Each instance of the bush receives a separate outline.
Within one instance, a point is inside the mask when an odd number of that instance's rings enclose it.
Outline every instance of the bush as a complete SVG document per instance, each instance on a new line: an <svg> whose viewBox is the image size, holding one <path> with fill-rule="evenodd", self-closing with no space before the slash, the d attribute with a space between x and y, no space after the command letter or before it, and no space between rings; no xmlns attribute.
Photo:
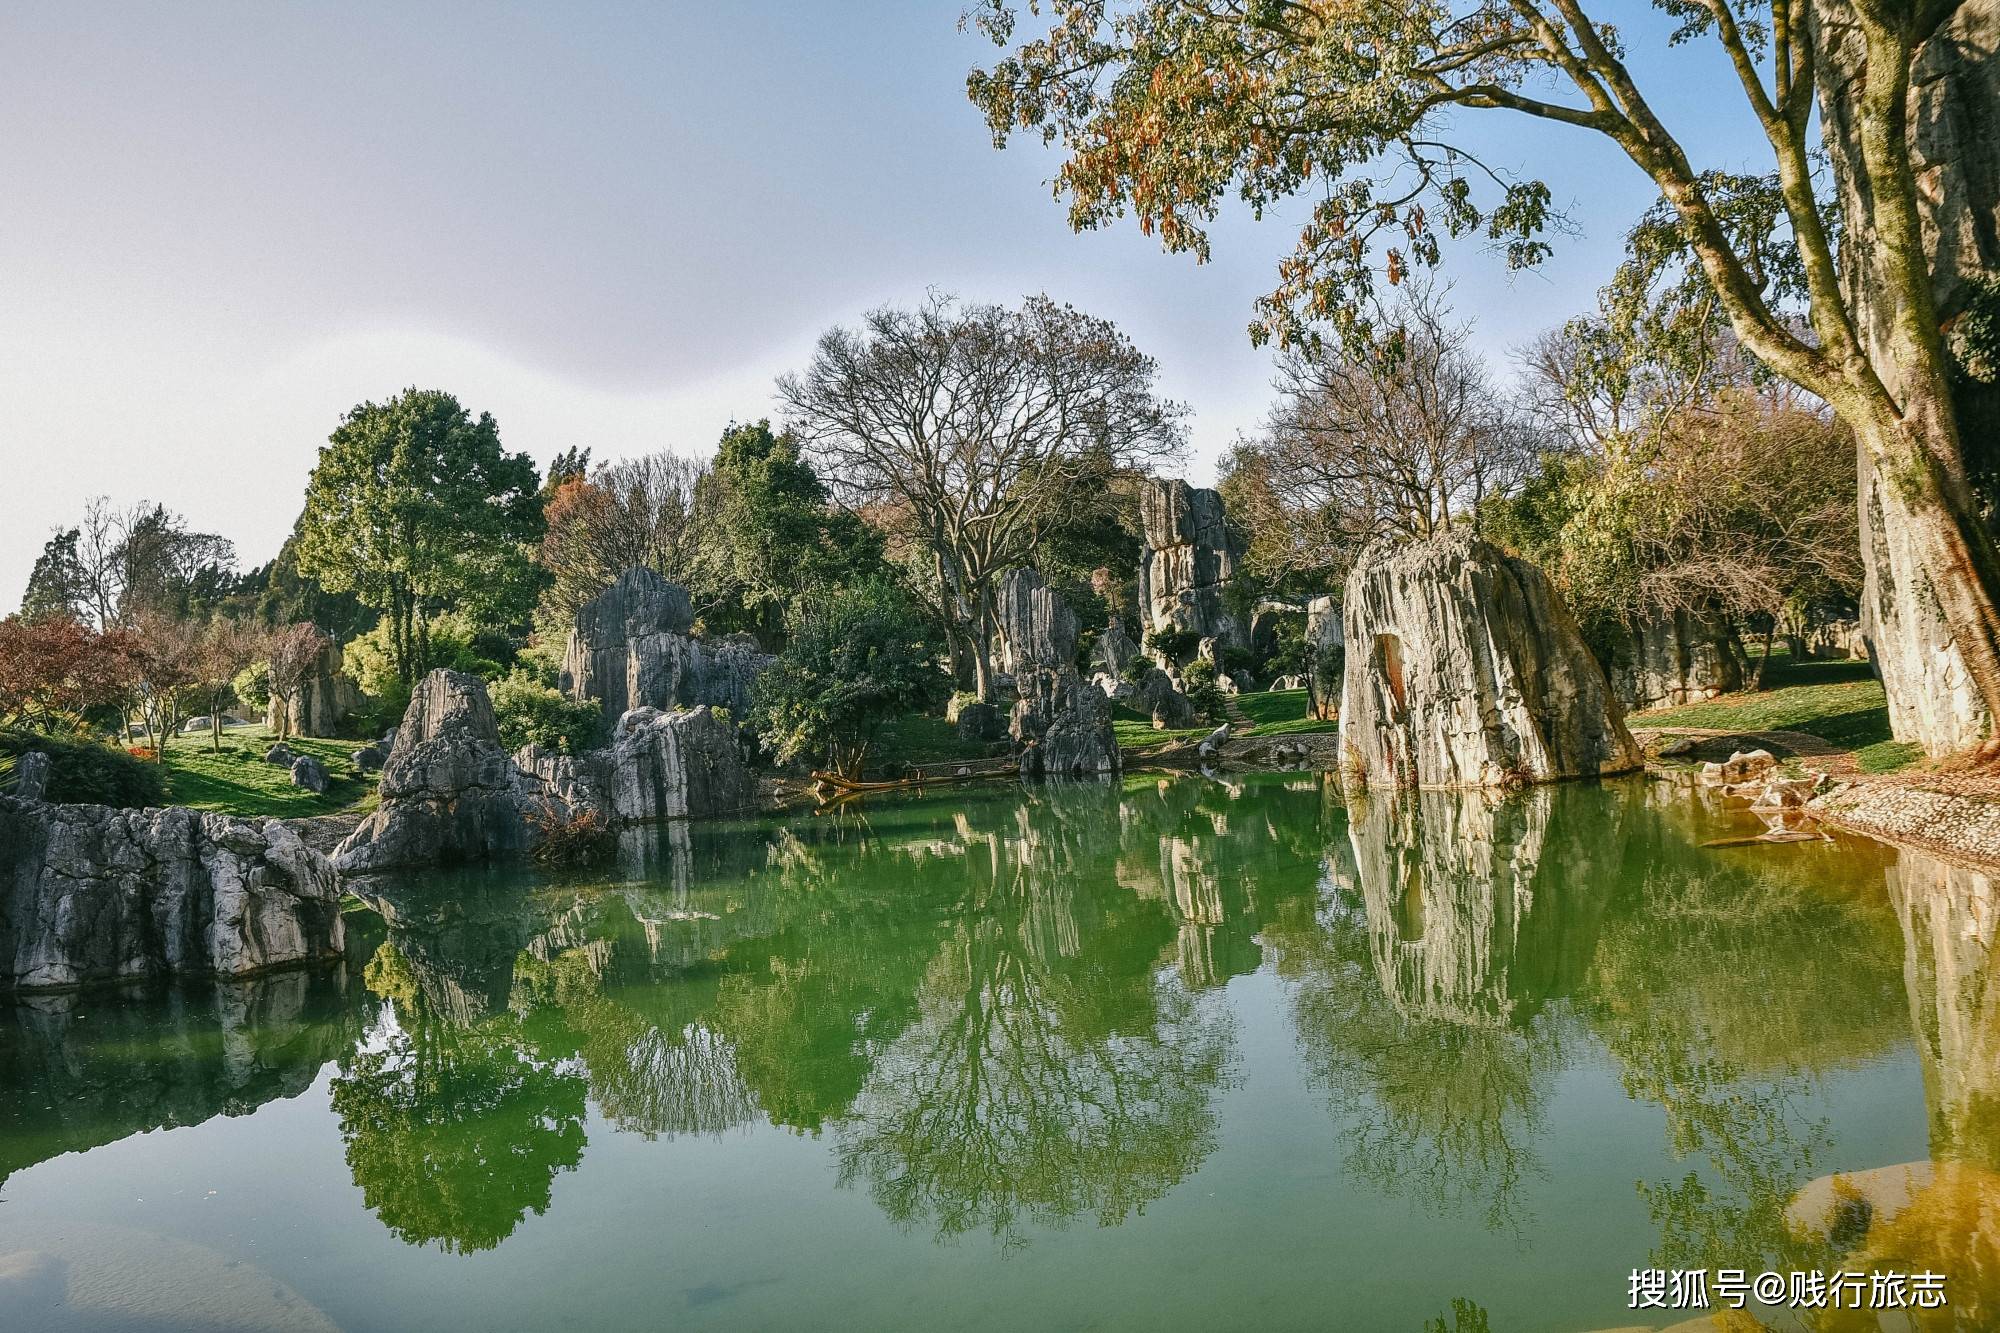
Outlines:
<svg viewBox="0 0 2000 1333"><path fill-rule="evenodd" d="M1144 646L1176 663L1183 661L1194 654L1199 648L1201 635L1193 629L1149 630L1144 637Z"/></svg>
<svg viewBox="0 0 2000 1333"><path fill-rule="evenodd" d="M371 708L357 717L366 733L398 723L409 702L410 689L396 674L390 647L390 622L385 616L367 633L348 643L343 651L343 669L373 702ZM457 613L442 613L426 622L429 651L415 666L418 677L440 666L495 681L504 673L498 663L474 650L475 629L467 618Z"/></svg>
<svg viewBox="0 0 2000 1333"><path fill-rule="evenodd" d="M595 701L575 701L537 680L531 671L517 669L493 687L491 695L494 713L503 744L511 751L530 743L564 754L579 754L602 743L605 729L602 709Z"/></svg>
<svg viewBox="0 0 2000 1333"><path fill-rule="evenodd" d="M1141 655L1136 655L1127 661L1122 670L1124 679L1134 684L1142 684L1156 668L1156 664L1148 657Z"/></svg>
<svg viewBox="0 0 2000 1333"><path fill-rule="evenodd" d="M11 791L20 754L33 749L49 754L51 762L47 799L56 803L95 804L127 808L163 805L165 798L164 777L158 765L113 747L89 741L73 741L16 731L0 732L0 791Z"/></svg>
<svg viewBox="0 0 2000 1333"><path fill-rule="evenodd" d="M784 651L753 686L754 720L762 738L784 764L801 757L822 759L843 776L857 776L868 751L885 721L903 714L937 706L950 695L950 679L936 665L943 646L931 621L893 584L879 580L839 592L803 611Z"/></svg>
<svg viewBox="0 0 2000 1333"><path fill-rule="evenodd" d="M605 864L615 860L618 842L616 835L605 818L593 809L567 815L546 802L541 808L530 811L527 817L540 835L532 856L540 863L553 866L581 867Z"/></svg>
<svg viewBox="0 0 2000 1333"><path fill-rule="evenodd" d="M270 699L269 676L270 666L268 661L258 660L247 666L232 679L231 687L237 699L258 713L264 713L268 708Z"/></svg>
<svg viewBox="0 0 2000 1333"><path fill-rule="evenodd" d="M1206 659L1197 659L1182 670L1182 689L1197 713L1209 722L1215 722L1224 715L1226 708L1225 696L1217 683L1217 667Z"/></svg>

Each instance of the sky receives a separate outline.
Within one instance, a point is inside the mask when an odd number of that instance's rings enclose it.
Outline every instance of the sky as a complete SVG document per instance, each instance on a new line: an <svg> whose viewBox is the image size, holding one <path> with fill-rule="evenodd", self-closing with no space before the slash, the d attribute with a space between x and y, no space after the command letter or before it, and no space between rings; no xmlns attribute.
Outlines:
<svg viewBox="0 0 2000 1333"><path fill-rule="evenodd" d="M120 505L155 499L235 541L245 568L271 558L291 527L318 450L345 410L413 386L447 389L540 463L574 445L602 460L661 450L706 453L729 421L776 415L772 381L805 363L817 334L881 304L914 304L931 289L1010 304L1039 291L1115 321L1160 363L1162 391L1192 408L1190 475L1210 480L1216 458L1265 414L1272 367L1245 331L1297 221L1232 212L1215 226L1212 262L1165 254L1132 223L1075 235L1047 185L1060 159L1033 143L996 151L963 82L995 49L958 25L962 0L846 0L521 4L66 3L10 4L0 16L0 614L16 607L41 544L101 493ZM1496 254L1461 244L1446 265L1453 303L1503 376L1511 349L1590 306L1653 188L1611 145L1581 132L1488 112L1461 128L1497 166L1546 179L1576 228L1541 271L1509 275ZM1712 53L1682 49L1641 65L1671 123L1685 127L1700 165L1750 167L1759 161L1726 108L1742 98ZM1661 29L1637 0L1610 0L1635 38Z"/></svg>

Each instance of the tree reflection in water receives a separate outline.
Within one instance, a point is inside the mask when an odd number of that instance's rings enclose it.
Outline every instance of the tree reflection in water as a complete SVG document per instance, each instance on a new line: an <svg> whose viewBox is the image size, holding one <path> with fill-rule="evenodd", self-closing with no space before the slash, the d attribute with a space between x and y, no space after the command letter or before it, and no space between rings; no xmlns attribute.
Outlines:
<svg viewBox="0 0 2000 1333"><path fill-rule="evenodd" d="M346 1158L368 1206L395 1235L412 1244L436 1243L448 1252L468 1253L495 1247L529 1214L547 1210L554 1174L577 1167L585 1145L585 1082L578 1072L561 1064L537 1060L526 1051L518 1021L510 1012L465 1024L434 1011L392 940L379 948L367 971L370 988L390 1001L360 1048L341 1061L331 1098L347 1145Z"/></svg>

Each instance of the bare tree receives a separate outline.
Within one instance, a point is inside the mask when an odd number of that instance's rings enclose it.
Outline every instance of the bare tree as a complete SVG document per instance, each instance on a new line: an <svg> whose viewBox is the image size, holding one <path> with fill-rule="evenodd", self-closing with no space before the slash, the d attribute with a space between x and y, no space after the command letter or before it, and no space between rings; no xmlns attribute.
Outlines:
<svg viewBox="0 0 2000 1333"><path fill-rule="evenodd" d="M706 488L698 485L709 470L707 461L663 451L599 466L587 476L572 474L553 489L545 510L547 528L537 559L554 579L542 602L542 616L554 626L566 625L576 610L629 568L647 567L680 584L693 585L700 552L710 535L709 518L701 512Z"/></svg>
<svg viewBox="0 0 2000 1333"><path fill-rule="evenodd" d="M157 759L163 762L166 743L177 728L184 702L200 680L201 629L192 622L148 609L136 615L137 650L135 657L138 701L143 722Z"/></svg>
<svg viewBox="0 0 2000 1333"><path fill-rule="evenodd" d="M289 734L291 708L290 701L313 672L322 653L332 640L309 622L299 622L273 631L267 641L266 649L269 666L269 692L278 706L272 710L279 720L278 732L281 739Z"/></svg>
<svg viewBox="0 0 2000 1333"><path fill-rule="evenodd" d="M219 753L222 728L221 714L232 698L234 677L257 656L264 645L265 637L260 627L217 617L202 628L193 646L192 664L193 688L204 704L210 723L212 750Z"/></svg>
<svg viewBox="0 0 2000 1333"><path fill-rule="evenodd" d="M235 568L234 544L219 535L192 531L184 517L156 502L143 501L119 511L105 496L89 501L81 525L64 534L61 577L67 601L93 619L100 630L134 624L147 615L184 616L190 609L191 594L203 586L219 594Z"/></svg>
<svg viewBox="0 0 2000 1333"><path fill-rule="evenodd" d="M1281 353L1275 385L1279 396L1260 437L1241 443L1229 461L1230 486L1251 499L1253 530L1282 533L1299 568L1338 568L1372 535L1389 532L1421 537L1475 521L1481 500L1512 490L1527 475L1545 441L1495 388L1480 357L1469 347L1469 325L1454 324L1437 293L1415 288L1379 319L1392 332L1371 352L1297 346Z"/></svg>
<svg viewBox="0 0 2000 1333"><path fill-rule="evenodd" d="M1007 569L1029 562L1043 536L1101 505L1110 478L1121 469L1149 467L1180 455L1185 409L1155 395L1156 364L1112 324L1036 295L1015 310L934 295L916 310L879 309L856 329L836 328L822 335L809 368L778 381L790 426L815 454L820 469L846 503L896 517L928 554L955 651L969 657L979 697L993 696L991 653L997 581Z"/></svg>

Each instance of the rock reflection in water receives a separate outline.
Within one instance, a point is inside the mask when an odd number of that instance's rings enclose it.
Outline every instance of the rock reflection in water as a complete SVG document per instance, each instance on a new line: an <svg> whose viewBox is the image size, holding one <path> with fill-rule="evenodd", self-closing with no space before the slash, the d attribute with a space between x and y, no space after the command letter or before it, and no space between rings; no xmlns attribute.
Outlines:
<svg viewBox="0 0 2000 1333"><path fill-rule="evenodd" d="M1543 1012L1548 1001L1567 995L1583 977L1613 887L1608 876L1591 872L1616 849L1628 796L1620 790L1556 792L1540 789L1508 796L1478 792L1412 792L1363 797L1350 813L1347 846L1333 848L1331 893L1310 913L1295 909L1266 932L1279 946L1278 973L1294 982L1293 1013L1310 1080L1330 1095L1343 1136L1343 1160L1350 1173L1391 1194L1405 1194L1441 1211L1477 1207L1491 1228L1512 1229L1526 1223L1522 1187L1543 1170L1538 1147L1553 1074L1563 1065L1575 1021L1571 1011Z"/></svg>
<svg viewBox="0 0 2000 1333"><path fill-rule="evenodd" d="M245 1115L274 1100L297 1096L311 1086L324 1066L350 1047L361 1029L348 974L339 968L318 968L229 983L172 985L24 997L0 1007L0 1087L10 1094L0 1098L0 1185L14 1172L62 1153L80 1151L154 1129L199 1124L219 1115Z"/></svg>

